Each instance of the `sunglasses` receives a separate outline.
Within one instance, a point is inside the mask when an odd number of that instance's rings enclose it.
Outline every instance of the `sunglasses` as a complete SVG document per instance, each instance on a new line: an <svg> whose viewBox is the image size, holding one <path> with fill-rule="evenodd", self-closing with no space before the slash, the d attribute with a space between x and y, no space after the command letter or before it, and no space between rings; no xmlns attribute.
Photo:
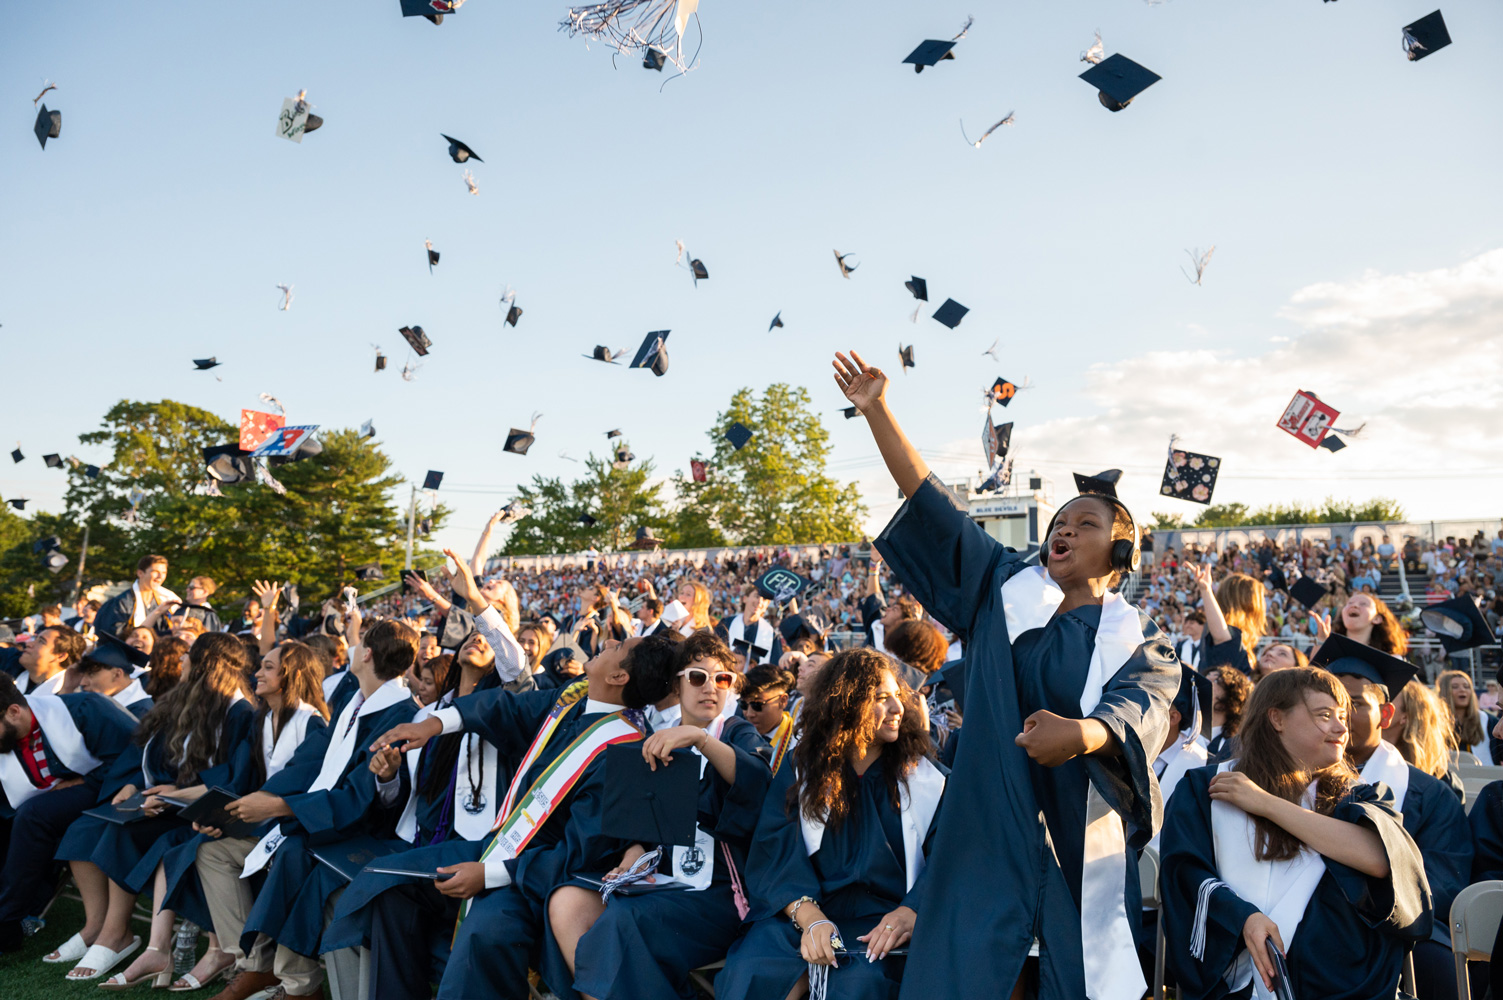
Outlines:
<svg viewBox="0 0 1503 1000"><path fill-rule="evenodd" d="M687 668L680 671L678 675L687 678L690 685L697 688L702 687L710 680L712 675L705 670L698 668ZM713 674L715 686L720 689L727 690L733 686L736 677L731 671L721 671Z"/></svg>
<svg viewBox="0 0 1503 1000"><path fill-rule="evenodd" d="M760 712L770 705L775 705L779 704L779 700L777 698L764 700L752 700L745 702L746 707L753 711Z"/></svg>

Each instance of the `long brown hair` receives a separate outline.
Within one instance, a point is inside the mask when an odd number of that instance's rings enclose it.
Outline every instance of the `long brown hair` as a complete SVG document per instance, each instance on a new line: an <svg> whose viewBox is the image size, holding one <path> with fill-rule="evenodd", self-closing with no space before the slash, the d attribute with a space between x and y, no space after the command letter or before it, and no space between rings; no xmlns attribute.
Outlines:
<svg viewBox="0 0 1503 1000"><path fill-rule="evenodd" d="M273 739L279 736L301 705L306 705L316 710L326 722L329 718L329 710L324 700L322 687L324 659L313 647L305 643L290 640L279 643L280 656L278 663L281 679L281 707L273 721ZM260 740L264 719L271 713L268 704L258 696L259 708L254 719L252 731L254 740ZM252 759L258 785L266 780L265 761L261 753L254 753Z"/></svg>
<svg viewBox="0 0 1503 1000"><path fill-rule="evenodd" d="M1484 731L1481 720L1481 710L1470 675L1464 671L1449 670L1441 673L1436 680L1435 689L1450 721L1454 740L1458 747L1468 752L1475 746L1483 742L1487 735ZM1472 689L1471 710L1463 717L1457 717L1450 694L1450 683L1457 678L1463 678Z"/></svg>
<svg viewBox="0 0 1503 1000"><path fill-rule="evenodd" d="M1227 625L1240 629L1242 645L1250 657L1255 659L1256 646L1265 631L1267 618L1263 584L1249 575L1233 572L1216 587L1215 596Z"/></svg>
<svg viewBox="0 0 1503 1000"><path fill-rule="evenodd" d="M1433 777L1442 778L1449 769L1450 752L1456 748L1455 736L1450 723L1450 716L1433 690L1417 679L1411 679L1401 690L1395 700L1405 715L1405 723L1394 744L1409 764Z"/></svg>
<svg viewBox="0 0 1503 1000"><path fill-rule="evenodd" d="M148 666L149 672L144 688L153 701L159 701L179 682L182 672L182 657L189 652L189 644L176 636L167 635L155 638Z"/></svg>
<svg viewBox="0 0 1503 1000"><path fill-rule="evenodd" d="M879 762L888 796L895 810L900 807L899 787L921 757L933 757L933 746L914 693L895 672L891 660L869 648L855 648L836 653L819 673L800 720L801 736L793 754L800 781L789 790L786 807L790 815L798 808L810 820L823 821L829 830L838 830L856 802L857 784L846 780L847 772L857 755L876 740L876 729L869 710L884 673L895 677L905 709L897 740L883 748Z"/></svg>
<svg viewBox="0 0 1503 1000"><path fill-rule="evenodd" d="M1338 802L1360 778L1343 759L1328 767L1311 772L1305 770L1286 749L1269 716L1274 709L1286 713L1306 703L1311 694L1328 694L1349 718L1351 702L1345 687L1331 674L1321 669L1296 667L1269 673L1255 686L1246 706L1239 738L1238 760L1234 768L1267 792L1292 803L1301 804L1308 785L1316 781L1315 812L1330 816ZM1254 816L1256 858L1260 860L1292 860L1304 844L1283 828L1260 816Z"/></svg>
<svg viewBox="0 0 1503 1000"><path fill-rule="evenodd" d="M206 633L198 638L189 651L189 664L184 676L154 707L141 722L134 737L137 744L144 747L151 738L160 734L165 740L166 761L176 767L175 783L179 788L193 785L200 771L224 762L232 749L221 737L221 729L234 696L247 694L246 677L248 662L242 642L226 633Z"/></svg>
<svg viewBox="0 0 1503 1000"><path fill-rule="evenodd" d="M1371 647L1401 658L1407 653L1408 645L1406 632L1383 600L1374 594L1358 594L1353 597L1365 597L1373 602L1378 618L1373 624L1370 640L1367 644ZM1333 617L1332 631L1337 634L1347 635L1347 631L1341 611L1339 609Z"/></svg>

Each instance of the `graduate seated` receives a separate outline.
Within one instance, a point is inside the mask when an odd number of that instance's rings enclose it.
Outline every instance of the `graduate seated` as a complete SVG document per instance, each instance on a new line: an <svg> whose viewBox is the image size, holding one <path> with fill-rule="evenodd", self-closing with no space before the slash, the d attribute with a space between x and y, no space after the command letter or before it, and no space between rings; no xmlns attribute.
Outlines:
<svg viewBox="0 0 1503 1000"><path fill-rule="evenodd" d="M573 975L573 984L549 983L566 1000L576 995L591 1000L658 1000L697 996L688 976L692 970L722 958L739 931L748 906L744 886L748 850L770 779L768 743L748 720L723 714L727 696L741 678L733 669L736 659L719 637L697 632L680 646L673 661L656 660L639 665L634 676L644 697L660 696L671 688L679 692L680 725L652 733L642 744L641 755L650 767L698 767L696 821L692 844L632 843L602 880L560 887L548 899L548 923L563 960ZM612 833L619 819L607 812L603 826ZM608 903L602 900L606 884L613 887ZM688 750L684 759L674 760L675 750Z"/></svg>
<svg viewBox="0 0 1503 1000"><path fill-rule="evenodd" d="M1244 718L1236 760L1193 770L1185 776L1164 817L1161 889L1170 968L1186 1000L1269 996L1275 968L1270 945L1286 960L1293 996L1333 1000L1368 1000L1395 995L1407 947L1431 936L1433 915L1422 855L1394 809L1391 792L1365 784L1345 760L1351 702L1345 687L1324 669L1298 668L1273 672L1256 685Z"/></svg>
<svg viewBox="0 0 1503 1000"><path fill-rule="evenodd" d="M741 694L741 709L745 720L753 725L764 740L774 744L789 739L793 729L793 719L789 712L790 694L795 688L796 681L793 674L768 664L752 667L744 676Z"/></svg>
<svg viewBox="0 0 1503 1000"><path fill-rule="evenodd" d="M154 702L141 683L151 677L145 670L151 658L110 634L100 635L97 645L78 663L79 689L109 697L139 720L153 707Z"/></svg>
<svg viewBox="0 0 1503 1000"><path fill-rule="evenodd" d="M715 626L714 633L726 643L746 669L759 664L777 664L783 655L782 636L764 615L770 603L768 598L756 584L750 582L741 588L741 612L729 620L723 620Z"/></svg>
<svg viewBox="0 0 1503 1000"><path fill-rule="evenodd" d="M1212 706L1211 711L1211 735L1206 749L1209 760L1218 761L1229 755L1232 740L1238 732L1246 702L1252 691L1253 685L1246 674L1234 667L1222 666L1210 670Z"/></svg>
<svg viewBox="0 0 1503 1000"><path fill-rule="evenodd" d="M0 874L0 952L19 950L23 941L23 920L38 916L51 900L57 881L58 867L52 858L58 841L83 811L95 805L106 777L120 755L130 746L137 720L107 698L86 691L55 696L22 694L12 678L0 675L0 819L7 848ZM73 961L82 956L88 945L79 938L63 948Z"/></svg>
<svg viewBox="0 0 1503 1000"><path fill-rule="evenodd" d="M1398 749L1408 763L1449 786L1462 804L1466 804L1466 793L1463 781L1452 765L1452 751L1456 748L1452 741L1449 717L1434 691L1417 678L1408 682L1392 700L1393 711L1391 719L1383 731L1383 739Z"/></svg>
<svg viewBox="0 0 1503 1000"><path fill-rule="evenodd" d="M780 1000L809 993L832 998L896 998L905 960L892 952L906 947L917 922L928 850L945 788L946 772L932 761L933 748L914 693L899 680L891 660L870 648L838 652L819 675L804 712L802 737L766 795L748 860L747 878L752 926L732 948L715 986L720 1000Z"/></svg>
<svg viewBox="0 0 1503 1000"><path fill-rule="evenodd" d="M0 671L11 676L21 694L56 694L77 690L78 679L73 669L83 656L87 646L85 638L70 628L60 625L42 629L24 646L0 649Z"/></svg>

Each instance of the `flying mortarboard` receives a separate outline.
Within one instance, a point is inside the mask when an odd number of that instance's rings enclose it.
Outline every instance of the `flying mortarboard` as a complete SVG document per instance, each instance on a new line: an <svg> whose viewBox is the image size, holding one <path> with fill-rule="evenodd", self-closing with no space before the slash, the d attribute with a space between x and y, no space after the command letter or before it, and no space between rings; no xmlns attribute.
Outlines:
<svg viewBox="0 0 1503 1000"><path fill-rule="evenodd" d="M460 140L440 134L449 144L448 152L454 162L463 163L472 158L479 162L484 162L470 147Z"/></svg>
<svg viewBox="0 0 1503 1000"><path fill-rule="evenodd" d="M831 251L833 252L842 276L848 280L851 273L860 265L847 265L845 261L847 257L852 256L854 252L849 252L845 254L841 254L838 250Z"/></svg>
<svg viewBox="0 0 1503 1000"><path fill-rule="evenodd" d="M202 453L208 475L217 482L231 484L253 479L255 474L250 452L240 448L237 442L224 445L204 448Z"/></svg>
<svg viewBox="0 0 1503 1000"><path fill-rule="evenodd" d="M6 502L16 510L24 510L25 506L29 501L27 498L12 498Z"/></svg>
<svg viewBox="0 0 1503 1000"><path fill-rule="evenodd" d="M356 571L356 578L361 581L373 581L380 580L383 576L383 572L381 567L377 562L359 567Z"/></svg>
<svg viewBox="0 0 1503 1000"><path fill-rule="evenodd" d="M926 301L928 300L926 280L916 276L912 276L910 280L904 283L905 288L910 291L915 299Z"/></svg>
<svg viewBox="0 0 1503 1000"><path fill-rule="evenodd" d="M934 314L932 318L951 329L957 327L969 309L952 299L948 298Z"/></svg>
<svg viewBox="0 0 1503 1000"><path fill-rule="evenodd" d="M700 259L696 258L690 260L690 267L696 287L697 281L703 279L707 280L709 276L707 268Z"/></svg>
<svg viewBox="0 0 1503 1000"><path fill-rule="evenodd" d="M417 325L409 327L405 326L399 329L399 332L416 354L420 356L426 356L432 344L431 340L424 332L422 327Z"/></svg>
<svg viewBox="0 0 1503 1000"><path fill-rule="evenodd" d="M916 366L914 359L914 346L910 345L904 346L900 344L899 350L901 367L905 370Z"/></svg>
<svg viewBox="0 0 1503 1000"><path fill-rule="evenodd" d="M426 474L422 487L423 490L439 490L445 473L441 471L429 470Z"/></svg>
<svg viewBox="0 0 1503 1000"><path fill-rule="evenodd" d="M1072 474L1076 484L1078 493L1101 495L1117 499L1116 486L1122 474L1121 470L1109 469L1092 476L1087 476L1077 473Z"/></svg>
<svg viewBox="0 0 1503 1000"><path fill-rule="evenodd" d="M102 470L98 466L91 464L86 464L85 466L84 473L87 478L93 479L98 478Z"/></svg>
<svg viewBox="0 0 1503 1000"><path fill-rule="evenodd" d="M1100 104L1114 112L1122 110L1141 92L1160 80L1160 76L1121 54L1114 54L1080 74L1079 78L1097 88Z"/></svg>
<svg viewBox="0 0 1503 1000"><path fill-rule="evenodd" d="M1015 396L1018 388L1014 383L999 377L992 386L990 391L992 400L1006 407Z"/></svg>
<svg viewBox="0 0 1503 1000"><path fill-rule="evenodd" d="M51 573L55 574L59 572L68 564L69 560L68 556L57 550L52 550L43 555L41 561L42 566Z"/></svg>
<svg viewBox="0 0 1503 1000"><path fill-rule="evenodd" d="M535 434L530 430L511 428L509 432L503 448L504 451L525 456L528 450L535 442Z"/></svg>
<svg viewBox="0 0 1503 1000"><path fill-rule="evenodd" d="M622 436L621 430L617 429L613 429L606 432L606 436L609 440Z"/></svg>
<svg viewBox="0 0 1503 1000"><path fill-rule="evenodd" d="M24 460L24 455L19 446L10 453L14 463L18 463Z"/></svg>
<svg viewBox="0 0 1503 1000"><path fill-rule="evenodd" d="M1347 447L1344 441L1332 434L1327 433L1317 446L1329 451L1334 454Z"/></svg>
<svg viewBox="0 0 1503 1000"><path fill-rule="evenodd" d="M665 339L669 336L670 330L663 330L648 333L628 368L650 368L657 377L667 374L669 362Z"/></svg>
<svg viewBox="0 0 1503 1000"><path fill-rule="evenodd" d="M933 66L943 60L955 60L953 50L955 41L931 40L924 41L903 60L903 64L912 64L915 68L915 73L921 73L925 67Z"/></svg>
<svg viewBox="0 0 1503 1000"><path fill-rule="evenodd" d="M378 372L386 369L387 357L378 349L376 354L374 370Z"/></svg>
<svg viewBox="0 0 1503 1000"><path fill-rule="evenodd" d="M59 536L54 535L33 541L31 548L33 554L38 554L59 549L61 546L61 540Z"/></svg>
<svg viewBox="0 0 1503 1000"><path fill-rule="evenodd" d="M1449 34L1440 10L1437 10L1403 28L1403 47L1409 61L1418 61L1451 44L1452 40Z"/></svg>
<svg viewBox="0 0 1503 1000"><path fill-rule="evenodd" d="M579 514L578 522L588 527L593 527L598 523L597 519L588 513L587 512Z"/></svg>
<svg viewBox="0 0 1503 1000"><path fill-rule="evenodd" d="M368 438L372 438L377 434L373 423L373 419L369 419L362 423L360 430L360 437L363 439Z"/></svg>
<svg viewBox="0 0 1503 1000"><path fill-rule="evenodd" d="M845 407L842 411L844 416L847 420L856 418L861 415L857 407L853 406Z"/></svg>
<svg viewBox="0 0 1503 1000"><path fill-rule="evenodd" d="M59 454L49 454L43 456L44 463L50 468L60 468L64 464Z"/></svg>
<svg viewBox="0 0 1503 1000"><path fill-rule="evenodd" d="M49 110L46 105L42 104L34 125L34 132L42 148L45 149L47 138L57 138L60 134L61 112L57 110Z"/></svg>
<svg viewBox="0 0 1503 1000"><path fill-rule="evenodd" d="M515 328L519 319L523 314L523 310L513 303L508 309L504 322Z"/></svg>
<svg viewBox="0 0 1503 1000"><path fill-rule="evenodd" d="M1403 659L1391 655L1341 634L1331 634L1310 659L1310 665L1321 667L1336 675L1355 675L1386 688L1389 699L1393 698L1417 672L1417 668Z"/></svg>
<svg viewBox="0 0 1503 1000"><path fill-rule="evenodd" d="M724 436L732 445L735 451L739 451L749 442L754 435L752 431L739 421L733 423L726 431Z"/></svg>
<svg viewBox="0 0 1503 1000"><path fill-rule="evenodd" d="M106 632L100 632L94 649L83 658L108 667L120 669L128 675L133 674L137 669L145 667L150 663L150 655L129 645L115 636Z"/></svg>
<svg viewBox="0 0 1503 1000"><path fill-rule="evenodd" d="M221 364L215 357L204 359L193 359L196 370L208 370Z"/></svg>
<svg viewBox="0 0 1503 1000"><path fill-rule="evenodd" d="M1463 595L1447 601L1429 606L1421 611L1420 618L1425 627L1439 638L1447 653L1454 653L1465 649L1492 644L1497 641L1486 620L1470 597Z"/></svg>
<svg viewBox="0 0 1503 1000"><path fill-rule="evenodd" d="M655 845L692 847L695 842L699 780L698 756L689 750L673 751L670 764L659 763L652 770L637 744L620 744L606 748L604 793L601 826L605 836Z"/></svg>
<svg viewBox="0 0 1503 1000"><path fill-rule="evenodd" d="M649 46L645 51L642 65L644 68L661 72L666 62L666 55L664 51L658 48Z"/></svg>
<svg viewBox="0 0 1503 1000"><path fill-rule="evenodd" d="M781 312L779 311L775 316L768 329L768 332L775 328L781 328L785 326L781 318Z"/></svg>
<svg viewBox="0 0 1503 1000"><path fill-rule="evenodd" d="M625 447L617 449L615 453L615 459L613 466L618 469L626 469L636 457Z"/></svg>
<svg viewBox="0 0 1503 1000"><path fill-rule="evenodd" d="M431 241L425 240L425 246L427 259L431 275L434 265L440 262L441 253L433 248Z"/></svg>
<svg viewBox="0 0 1503 1000"><path fill-rule="evenodd" d="M1219 471L1220 461L1218 457L1180 450L1170 450L1161 484L1161 495L1208 505L1211 501Z"/></svg>
<svg viewBox="0 0 1503 1000"><path fill-rule="evenodd" d="M411 0L400 0L401 13L404 17L421 16L426 18L436 25L441 24L445 13L453 13L464 0Z"/></svg>
<svg viewBox="0 0 1503 1000"><path fill-rule="evenodd" d="M1319 399L1313 392L1298 390L1278 420L1277 426L1311 448L1324 446L1323 442L1335 420L1339 417L1339 412ZM1345 446L1341 444L1326 447L1333 451Z"/></svg>
<svg viewBox="0 0 1503 1000"><path fill-rule="evenodd" d="M1328 589L1309 576L1302 576L1288 588L1288 592L1292 598L1309 610L1317 606L1320 601L1328 595Z"/></svg>

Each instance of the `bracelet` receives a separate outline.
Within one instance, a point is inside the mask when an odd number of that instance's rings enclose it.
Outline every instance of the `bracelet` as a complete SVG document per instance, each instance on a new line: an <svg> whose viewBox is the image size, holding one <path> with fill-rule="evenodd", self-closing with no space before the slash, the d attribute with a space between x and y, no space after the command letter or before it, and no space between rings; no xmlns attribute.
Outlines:
<svg viewBox="0 0 1503 1000"><path fill-rule="evenodd" d="M703 731L703 736L696 749L702 753L710 737L708 730L707 729Z"/></svg>
<svg viewBox="0 0 1503 1000"><path fill-rule="evenodd" d="M799 927L797 920L797 914L799 907L806 903L814 903L813 898L805 894L794 901L789 916L791 922L795 927Z"/></svg>

